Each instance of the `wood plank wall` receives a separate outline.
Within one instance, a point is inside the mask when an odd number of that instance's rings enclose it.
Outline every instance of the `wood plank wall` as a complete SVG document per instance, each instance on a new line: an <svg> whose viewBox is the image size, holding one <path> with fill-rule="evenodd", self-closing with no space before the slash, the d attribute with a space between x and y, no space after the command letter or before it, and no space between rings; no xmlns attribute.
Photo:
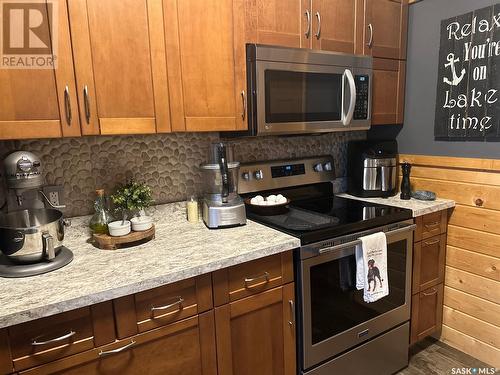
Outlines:
<svg viewBox="0 0 500 375"><path fill-rule="evenodd" d="M500 160L442 157L411 155L400 155L399 160L410 162L413 166L411 172L412 189L425 189L435 191L439 197L453 199L457 204L449 219L447 244L442 341L491 365L500 368Z"/></svg>

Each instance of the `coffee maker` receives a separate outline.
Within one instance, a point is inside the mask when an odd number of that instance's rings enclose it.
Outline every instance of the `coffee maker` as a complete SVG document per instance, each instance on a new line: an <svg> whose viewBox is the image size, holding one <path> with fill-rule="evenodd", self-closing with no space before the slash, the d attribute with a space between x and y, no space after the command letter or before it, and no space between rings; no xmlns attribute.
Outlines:
<svg viewBox="0 0 500 375"><path fill-rule="evenodd" d="M35 154L25 151L16 151L7 156L4 160L4 175L7 186L6 203L8 212L0 215L0 277L21 277L37 275L58 269L70 263L73 258L73 253L63 245L65 227L69 225L69 221L64 219L62 212L57 209L65 207L60 204L62 200L62 188L58 186L44 186L41 161Z"/></svg>
<svg viewBox="0 0 500 375"><path fill-rule="evenodd" d="M207 227L212 229L244 225L246 224L246 214L244 202L237 193L240 163L233 160L233 145L220 142L211 145L210 149L209 162L200 166L203 176L205 188L203 203L203 220Z"/></svg>

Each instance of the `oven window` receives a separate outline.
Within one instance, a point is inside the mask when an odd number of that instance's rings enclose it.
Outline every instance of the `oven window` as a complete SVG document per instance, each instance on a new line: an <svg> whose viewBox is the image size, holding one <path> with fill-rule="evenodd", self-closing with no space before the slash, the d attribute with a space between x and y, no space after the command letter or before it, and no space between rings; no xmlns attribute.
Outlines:
<svg viewBox="0 0 500 375"><path fill-rule="evenodd" d="M266 123L302 122L311 121L341 121L342 79L342 74L324 73L315 73L273 70L265 70L265 105Z"/></svg>
<svg viewBox="0 0 500 375"><path fill-rule="evenodd" d="M352 255L314 266L310 268L312 337L312 344L315 344L396 308L405 304L406 264L406 240L388 244L388 265L389 295L373 303L364 303L363 298L363 290L356 290L356 269L355 256Z"/></svg>

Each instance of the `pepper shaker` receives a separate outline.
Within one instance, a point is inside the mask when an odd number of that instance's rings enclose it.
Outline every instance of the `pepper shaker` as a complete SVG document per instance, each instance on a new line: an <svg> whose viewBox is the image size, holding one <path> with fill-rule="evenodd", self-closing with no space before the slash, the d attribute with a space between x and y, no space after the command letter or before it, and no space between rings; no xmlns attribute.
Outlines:
<svg viewBox="0 0 500 375"><path fill-rule="evenodd" d="M401 188L400 199L405 200L410 200L411 196L410 175L411 168L411 164L406 162L404 162L401 166L403 176L402 177Z"/></svg>

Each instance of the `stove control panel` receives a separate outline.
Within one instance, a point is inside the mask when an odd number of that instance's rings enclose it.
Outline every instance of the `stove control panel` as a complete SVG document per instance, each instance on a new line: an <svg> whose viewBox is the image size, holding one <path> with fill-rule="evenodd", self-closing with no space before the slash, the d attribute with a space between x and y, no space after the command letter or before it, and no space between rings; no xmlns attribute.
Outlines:
<svg viewBox="0 0 500 375"><path fill-rule="evenodd" d="M312 158L246 163L241 164L240 173L241 173L238 186L238 192L242 194L261 191L315 183L333 181L335 177L333 160L331 156L312 157Z"/></svg>

